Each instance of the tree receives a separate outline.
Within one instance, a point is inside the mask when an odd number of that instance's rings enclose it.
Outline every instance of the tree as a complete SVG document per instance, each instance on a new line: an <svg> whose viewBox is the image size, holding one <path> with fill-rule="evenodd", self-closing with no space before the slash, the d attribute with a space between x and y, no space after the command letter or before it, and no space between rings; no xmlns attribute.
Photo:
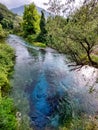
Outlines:
<svg viewBox="0 0 98 130"><path fill-rule="evenodd" d="M27 6L25 6L25 8L23 16L23 28L24 34L25 36L34 34L38 34L40 30L39 24L40 20L40 17L37 11L36 7L34 3L31 4Z"/></svg>
<svg viewBox="0 0 98 130"><path fill-rule="evenodd" d="M46 28L47 30L47 42L48 46L49 46L56 49L61 52L64 52L65 46L64 41L66 41L65 32L63 30L66 24L68 23L66 21L63 17L57 16L53 17L49 17L47 20Z"/></svg>
<svg viewBox="0 0 98 130"><path fill-rule="evenodd" d="M46 25L46 21L45 18L44 13L45 12L41 11L41 16L40 25L40 29L43 34L47 33L46 32L46 27L45 29Z"/></svg>
<svg viewBox="0 0 98 130"><path fill-rule="evenodd" d="M61 12L64 6L64 4L61 4L63 3L59 0L49 0L48 3L44 3L44 4L49 6L48 9L49 11L56 15L60 15Z"/></svg>
<svg viewBox="0 0 98 130"><path fill-rule="evenodd" d="M61 1L63 0L49 0L48 3L43 3L46 5L48 5L48 10L54 14L60 16L61 14L66 15L66 16L70 14L70 11L71 13L74 9L74 5L73 7L75 0L65 0L65 4L64 2Z"/></svg>
<svg viewBox="0 0 98 130"><path fill-rule="evenodd" d="M0 24L2 24L2 27L6 29L10 29L8 30L13 29L13 22L15 18L16 15L11 12L6 6L0 3Z"/></svg>
<svg viewBox="0 0 98 130"><path fill-rule="evenodd" d="M85 0L84 2L79 9L76 9L72 11L71 15L67 15L69 16L65 19L65 26L60 20L61 19L60 17L56 18L57 16L51 21L50 27L48 26L49 29L48 30L52 27L51 31L50 32L52 34L51 37L48 35L51 42L51 38L52 39L54 47L60 51L64 50L62 51L66 53L67 53L71 60L75 61L78 64L85 64L89 63L91 65L96 65L96 63L92 58L92 54L94 46L97 44L98 36L98 1L96 0ZM66 0L65 7L64 7L66 12L67 11L66 8L67 8L69 4L74 4L75 0ZM56 7L52 5L53 1L55 2L58 0L50 0L49 2L51 3L50 8L54 7L54 10L56 10ZM61 11L63 10L61 8L57 8ZM54 22L57 24L52 25L53 23ZM62 23L62 27L61 24L61 22ZM49 34L49 30L48 32L48 34Z"/></svg>
<svg viewBox="0 0 98 130"><path fill-rule="evenodd" d="M40 24L40 33L38 37L37 36L37 41L42 42L46 42L46 37L47 33L46 26L46 22L45 18L44 13L45 12L41 11L41 15Z"/></svg>
<svg viewBox="0 0 98 130"><path fill-rule="evenodd" d="M68 28L66 31L68 39L70 38L73 42L74 43L74 47L73 49L71 45L69 48L74 52L74 56L78 58L76 59L80 59L80 61L82 61L81 56L81 51L84 55L85 56L85 60L87 59L90 65L94 65L97 64L93 61L92 56L93 47L97 44L98 34L98 27L97 23L98 19L96 13L97 11L98 13L98 3L97 5L93 3L92 2L92 1L87 4L82 6L75 14L75 15L72 16L72 20L70 20ZM78 51L74 50L74 48L77 48L80 50ZM70 41L69 42L70 44Z"/></svg>
<svg viewBox="0 0 98 130"><path fill-rule="evenodd" d="M23 21L22 17L20 16L16 16L13 22L13 33L17 33L21 35L23 35L22 25Z"/></svg>
<svg viewBox="0 0 98 130"><path fill-rule="evenodd" d="M13 21L9 20L5 18L3 18L3 20L1 22L3 28L8 29L13 29Z"/></svg>

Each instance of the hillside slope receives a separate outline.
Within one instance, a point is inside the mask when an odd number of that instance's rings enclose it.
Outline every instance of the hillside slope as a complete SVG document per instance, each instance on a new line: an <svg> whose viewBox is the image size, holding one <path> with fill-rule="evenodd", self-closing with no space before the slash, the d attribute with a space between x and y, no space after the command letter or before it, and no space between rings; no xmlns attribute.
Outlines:
<svg viewBox="0 0 98 130"><path fill-rule="evenodd" d="M0 23L3 18L10 19L10 20L15 18L16 15L9 10L6 6L0 3Z"/></svg>
<svg viewBox="0 0 98 130"><path fill-rule="evenodd" d="M1 23L3 28L10 29L14 28L13 27L13 22L16 16L16 15L9 10L6 6L0 3L0 23Z"/></svg>

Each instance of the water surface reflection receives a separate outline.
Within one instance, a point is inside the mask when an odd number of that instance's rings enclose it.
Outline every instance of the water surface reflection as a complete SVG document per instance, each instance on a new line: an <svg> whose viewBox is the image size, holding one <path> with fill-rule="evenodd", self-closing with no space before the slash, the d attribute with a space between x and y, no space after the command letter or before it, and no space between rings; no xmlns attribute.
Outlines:
<svg viewBox="0 0 98 130"><path fill-rule="evenodd" d="M58 53L57 52L50 49L46 49L46 51L44 51L26 44L22 39L14 35L10 35L7 41L11 46L15 48L16 52L16 57L15 72L12 80L12 84L13 88L11 96L14 98L15 104L16 106L22 114L23 115L27 114L28 115L29 115L31 121L31 125L35 126L35 130L44 130L46 126L50 128L51 129L56 129L59 125L59 118L61 115L55 111L58 109L58 104L61 98L66 97L66 101L68 102L68 109L70 109L71 114L78 115L79 113L94 114L98 112L98 93L97 95L98 88L98 84L96 83L96 79L98 71L95 68L86 66L83 67L79 70L70 71L72 67L68 67L66 56ZM95 91L92 93L90 93L90 87L94 87ZM67 107L66 110L67 112Z"/></svg>

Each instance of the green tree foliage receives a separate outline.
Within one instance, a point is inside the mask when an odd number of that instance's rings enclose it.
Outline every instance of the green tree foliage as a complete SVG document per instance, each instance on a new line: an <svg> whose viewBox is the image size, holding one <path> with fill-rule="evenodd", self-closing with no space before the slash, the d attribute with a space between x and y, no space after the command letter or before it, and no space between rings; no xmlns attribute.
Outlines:
<svg viewBox="0 0 98 130"><path fill-rule="evenodd" d="M20 35L24 35L23 34L22 24L23 20L21 16L16 16L13 23L13 33Z"/></svg>
<svg viewBox="0 0 98 130"><path fill-rule="evenodd" d="M41 17L40 24L40 28L42 33L46 33L46 29L45 28L46 22L44 14L44 11L41 11Z"/></svg>
<svg viewBox="0 0 98 130"><path fill-rule="evenodd" d="M23 18L23 26L24 36L33 35L34 34L38 34L40 30L39 24L40 20L40 17L37 11L36 7L34 3L31 4L27 6L25 6L25 8Z"/></svg>
<svg viewBox="0 0 98 130"><path fill-rule="evenodd" d="M8 29L13 29L13 22L14 21L10 20L3 18L3 21L2 19L1 23L3 27L3 28Z"/></svg>
<svg viewBox="0 0 98 130"><path fill-rule="evenodd" d="M2 21L4 17L2 13L0 11L0 24L1 22Z"/></svg>
<svg viewBox="0 0 98 130"><path fill-rule="evenodd" d="M10 88L9 83L9 79L10 73L14 65L13 61L14 57L14 52L12 48L7 45L3 42L1 43L0 44L0 83L1 91L3 95L8 92L8 91Z"/></svg>
<svg viewBox="0 0 98 130"><path fill-rule="evenodd" d="M9 95L7 95L10 89L9 77L12 71L14 64L14 52L13 50L9 45L5 44L4 40L3 38L5 37L5 33L3 29L2 30L2 26L0 23L0 130L15 130L17 125L17 123L15 115L15 110L14 105L12 99L7 97Z"/></svg>
<svg viewBox="0 0 98 130"><path fill-rule="evenodd" d="M40 24L40 32L37 38L37 41L42 42L46 42L46 37L47 33L46 26L46 20L44 15L44 11L41 11L41 15Z"/></svg>
<svg viewBox="0 0 98 130"><path fill-rule="evenodd" d="M14 14L9 10L8 9L6 6L0 3L0 23L1 23L3 28L10 29L14 28L13 27L13 20L14 20L16 15Z"/></svg>
<svg viewBox="0 0 98 130"><path fill-rule="evenodd" d="M59 16L54 16L56 17L49 17L47 20L46 28L47 30L47 42L48 46L49 46L56 49L60 52L65 52L65 45L66 39L64 30L66 23L67 25L67 19L66 21L63 17Z"/></svg>
<svg viewBox="0 0 98 130"><path fill-rule="evenodd" d="M4 29L5 29L10 32L10 31L14 33L18 33L23 31L22 28L21 23L22 25L22 17L18 16L17 15L12 13L6 6L0 3L0 23Z"/></svg>
<svg viewBox="0 0 98 130"><path fill-rule="evenodd" d="M15 130L16 128L17 123L15 115L15 111L12 99L8 98L5 98L10 89L9 77L11 73L14 63L13 64L14 53L13 49L7 45L3 42L1 44L1 40L0 43L0 130Z"/></svg>
<svg viewBox="0 0 98 130"><path fill-rule="evenodd" d="M0 39L6 38L5 37L6 35L3 29L2 30L2 25L0 23Z"/></svg>
<svg viewBox="0 0 98 130"><path fill-rule="evenodd" d="M14 19L15 15L16 14L14 14L9 10L8 9L6 6L0 3L0 15L1 13L0 17L2 14L2 17L5 17L7 19Z"/></svg>
<svg viewBox="0 0 98 130"><path fill-rule="evenodd" d="M98 2L95 0L85 0L85 1L81 8L78 9L68 17L64 20L64 18L62 21L60 16L56 16L53 18L48 19L47 25L48 37L48 45L57 49L62 52L63 52L67 53L70 59L78 64L86 64L95 65L96 67L97 63L92 58L93 49L96 44L97 44L98 36L98 14ZM69 1L68 4L69 6L69 3L72 1ZM66 5L67 7L67 4Z"/></svg>
<svg viewBox="0 0 98 130"><path fill-rule="evenodd" d="M15 114L15 110L13 106L14 106L12 99L8 98L2 98L2 100L0 102L0 130L15 130L17 125L16 120Z"/></svg>
<svg viewBox="0 0 98 130"><path fill-rule="evenodd" d="M71 17L72 19L68 24L66 31L65 31L67 35L67 38L71 40L68 41L70 45L70 43L74 43L73 45L68 48L73 51L69 54L72 54L73 53L77 60L79 64L79 61L80 63L80 64L84 62L84 61L80 58L84 58L87 61L92 65L95 65L96 64L91 57L93 48L97 43L98 35L98 26L97 24L98 18L96 14L98 11L98 4L97 4L93 6L91 2L86 5L84 5ZM84 57L81 56L82 52L84 55ZM82 60L83 62L80 62Z"/></svg>

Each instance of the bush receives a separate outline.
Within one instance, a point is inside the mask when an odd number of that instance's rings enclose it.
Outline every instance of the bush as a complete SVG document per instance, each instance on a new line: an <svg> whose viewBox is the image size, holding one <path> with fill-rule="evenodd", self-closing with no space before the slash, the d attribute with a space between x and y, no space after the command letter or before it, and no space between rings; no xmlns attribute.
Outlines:
<svg viewBox="0 0 98 130"><path fill-rule="evenodd" d="M13 106L14 106L12 99L8 98L2 98L2 100L0 102L0 130L15 130L17 125L16 119L15 116L15 110Z"/></svg>
<svg viewBox="0 0 98 130"><path fill-rule="evenodd" d="M14 59L15 55L14 57L14 52L12 48L8 45L3 42L3 43L0 44L0 66L4 68L2 68L5 72L6 73L9 75L8 72L10 72L12 69L14 65Z"/></svg>
<svg viewBox="0 0 98 130"><path fill-rule="evenodd" d="M96 55L92 54L91 56L92 60L98 64L98 55Z"/></svg>
<svg viewBox="0 0 98 130"><path fill-rule="evenodd" d="M28 35L27 39L26 37L27 42L28 42L34 45L35 46L45 48L46 46L47 45L41 42L38 42L36 41L37 37L37 35Z"/></svg>
<svg viewBox="0 0 98 130"><path fill-rule="evenodd" d="M2 94L3 96L3 93L9 92L8 91L10 87L8 79L6 74L1 72L0 73L0 85Z"/></svg>
<svg viewBox="0 0 98 130"><path fill-rule="evenodd" d="M78 118L73 119L71 123L70 122L69 126L66 126L66 123L64 126L60 127L60 130L98 130L98 118L94 117L95 116L91 116L87 117L85 114L85 116Z"/></svg>
<svg viewBox="0 0 98 130"><path fill-rule="evenodd" d="M2 25L0 23L0 39L7 37L6 36L6 35L3 29L2 30Z"/></svg>
<svg viewBox="0 0 98 130"><path fill-rule="evenodd" d="M39 47L45 48L46 46L46 44L39 42L33 42L33 45Z"/></svg>
<svg viewBox="0 0 98 130"><path fill-rule="evenodd" d="M37 35L28 35L27 40L31 43L35 41L37 37Z"/></svg>
<svg viewBox="0 0 98 130"><path fill-rule="evenodd" d="M6 98L5 95L6 97L10 89L9 76L13 69L14 63L14 51L9 45L5 44L4 39L5 35L4 30L3 31L1 24L0 26L0 38L3 38L1 39L0 40L0 130L14 130L16 129L17 123L15 115L15 110L13 102L14 101L10 98Z"/></svg>

